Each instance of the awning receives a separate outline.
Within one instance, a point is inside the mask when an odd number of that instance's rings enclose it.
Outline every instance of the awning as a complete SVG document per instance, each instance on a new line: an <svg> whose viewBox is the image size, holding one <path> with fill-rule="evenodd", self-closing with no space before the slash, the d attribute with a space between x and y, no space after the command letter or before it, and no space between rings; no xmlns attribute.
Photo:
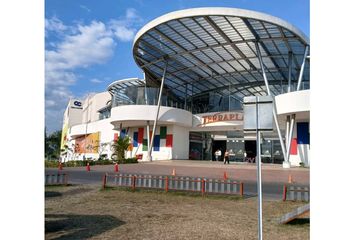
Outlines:
<svg viewBox="0 0 354 240"><path fill-rule="evenodd" d="M133 52L134 58L139 67L144 70L147 82L160 82L166 61L168 62L165 82L165 86L182 99L189 96L197 96L211 91L235 96L239 99L251 95L267 95L264 83L255 45L258 41L272 95L277 95L283 92L288 83L289 61L289 55L293 55L291 80L295 85L298 78L305 48L309 44L309 40L302 32L292 25L278 18L262 13L246 10L231 8L195 8L168 13L150 22L139 31L134 39ZM304 70L303 81L305 88L309 88L309 63L307 63Z"/></svg>

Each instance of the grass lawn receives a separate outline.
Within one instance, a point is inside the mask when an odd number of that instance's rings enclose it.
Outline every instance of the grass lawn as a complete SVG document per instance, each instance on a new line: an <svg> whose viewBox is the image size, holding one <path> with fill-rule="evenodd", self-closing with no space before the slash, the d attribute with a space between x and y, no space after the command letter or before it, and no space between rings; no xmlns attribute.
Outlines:
<svg viewBox="0 0 354 240"><path fill-rule="evenodd" d="M72 186L62 187L58 186L46 187L45 210L45 239L52 239L192 239L257 239L257 198L240 199L236 197L219 197L213 196L205 197L174 193L168 193L152 191L141 191L133 192L125 190L110 189L102 191L98 186ZM263 239L309 239L309 217L297 220L293 224L281 225L277 223L278 218L284 214L305 203L274 201L263 201Z"/></svg>

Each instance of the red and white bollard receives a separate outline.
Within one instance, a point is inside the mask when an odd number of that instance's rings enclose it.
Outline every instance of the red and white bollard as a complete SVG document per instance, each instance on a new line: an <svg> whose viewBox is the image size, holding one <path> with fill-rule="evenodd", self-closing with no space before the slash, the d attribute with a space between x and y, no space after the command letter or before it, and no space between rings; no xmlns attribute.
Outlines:
<svg viewBox="0 0 354 240"><path fill-rule="evenodd" d="M119 170L119 168L118 163L115 163L114 170L116 172L120 171Z"/></svg>
<svg viewBox="0 0 354 240"><path fill-rule="evenodd" d="M90 167L89 163L87 163L86 170L89 171L90 171Z"/></svg>

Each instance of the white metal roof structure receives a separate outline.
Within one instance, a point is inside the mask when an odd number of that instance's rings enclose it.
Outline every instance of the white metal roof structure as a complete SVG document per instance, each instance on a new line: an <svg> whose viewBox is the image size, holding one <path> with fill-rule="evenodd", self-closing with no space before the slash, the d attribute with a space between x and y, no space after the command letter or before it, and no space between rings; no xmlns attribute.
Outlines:
<svg viewBox="0 0 354 240"><path fill-rule="evenodd" d="M107 87L107 91L113 96L114 96L115 100L122 101L131 101L127 95L126 94L127 88L132 87L146 86L145 85L145 80L143 80L136 78L130 78L126 79L123 79L115 81L112 83Z"/></svg>
<svg viewBox="0 0 354 240"><path fill-rule="evenodd" d="M291 24L276 17L253 11L231 8L195 8L168 13L148 23L136 35L133 46L133 56L139 67L143 69L147 82L153 82L158 83L162 77L166 61L167 61L166 76L164 86L182 99L186 97L195 96L213 91L237 96L238 100L250 95L267 95L267 90L265 86L259 61L256 44L258 44L267 76L271 95L277 95L283 92L283 88L288 82L290 74L292 84L297 82L306 47L309 47L309 40L301 31ZM303 71L302 84L309 86L309 71L310 65L306 64Z"/></svg>

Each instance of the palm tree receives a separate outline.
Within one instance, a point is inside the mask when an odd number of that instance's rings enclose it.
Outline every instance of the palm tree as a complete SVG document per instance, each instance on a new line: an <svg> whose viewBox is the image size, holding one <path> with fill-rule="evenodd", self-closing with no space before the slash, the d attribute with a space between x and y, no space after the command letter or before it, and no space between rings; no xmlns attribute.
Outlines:
<svg viewBox="0 0 354 240"><path fill-rule="evenodd" d="M126 136L125 138L118 138L118 139L113 141L112 148L113 151L112 158L116 158L113 160L119 160L117 161L121 163L124 162L125 156L124 158L125 152L128 148L130 144L129 141L129 137Z"/></svg>

